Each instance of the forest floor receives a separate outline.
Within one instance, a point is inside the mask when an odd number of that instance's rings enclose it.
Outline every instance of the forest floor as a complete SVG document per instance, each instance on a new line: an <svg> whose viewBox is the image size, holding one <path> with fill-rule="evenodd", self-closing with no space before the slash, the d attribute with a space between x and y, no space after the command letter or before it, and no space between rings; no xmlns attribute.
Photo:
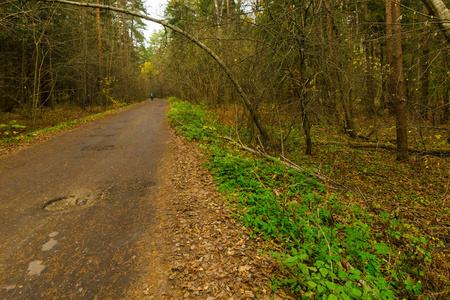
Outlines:
<svg viewBox="0 0 450 300"><path fill-rule="evenodd" d="M375 118L371 116L360 116L356 123L359 137L353 138L343 132L343 128L337 128L318 121L312 128L313 154L309 155L304 154L305 140L301 133L293 131L290 138L277 150L279 154L312 173L321 175L326 180L320 180L330 192L339 195L340 202L365 208L371 216L390 215L394 222L378 222L376 217L370 225L379 236L387 236L387 241L399 250L398 254L417 248L411 258L415 266L422 265L420 255L429 257L433 262L427 265L427 270L421 279L424 286L440 292L426 292L431 299L448 296L448 284L450 280L450 186L449 128L447 124L442 125L436 124L430 120L426 122L411 118L408 133L409 147L419 151L410 154L408 161L401 162L396 159L395 144L395 119L386 115ZM234 108L225 108L217 114L220 123L231 125L236 124ZM413 241L417 235L423 237L435 246L431 253L426 251L420 254L421 249ZM443 156L433 152L434 148L437 152L442 151ZM393 224L406 224L402 230L400 225ZM254 149L258 148L258 143L254 143ZM382 147L387 145L388 150Z"/></svg>
<svg viewBox="0 0 450 300"><path fill-rule="evenodd" d="M450 145L448 141L450 133L449 125L429 124L412 120L408 129L409 147L418 151L418 153L410 153L408 161L399 162L396 158L395 143L395 120L388 116L373 117L368 116L355 121L359 136L372 138L352 138L341 129L321 123L316 124L312 127L313 155L304 154L305 140L301 133L293 132L285 144L278 148L284 147L284 153L278 153L305 168L313 170L331 180L327 184L332 191L338 188L348 190L347 198L349 202L360 201L372 210L397 211L398 217L403 216L413 220L427 233L450 241ZM220 123L231 125L236 122L234 108L226 108L218 112L218 119ZM434 151L444 151L443 155L425 153ZM435 224L432 234L427 226L431 223ZM386 144L390 149L385 149ZM337 187L332 184L337 183Z"/></svg>
<svg viewBox="0 0 450 300"><path fill-rule="evenodd" d="M299 152L288 156L298 164L315 169L333 181L343 186L337 189L348 190L341 197L343 201L364 207L374 215L386 213L400 223L407 224L404 230L399 230L387 240L401 251L410 251L415 235L424 237L430 241L441 241L441 245L436 244L431 253L424 251L424 255L429 257L433 261L428 266L422 280L423 284L437 291L445 291L444 294L428 292L431 299L448 297L448 284L450 277L450 158L443 156L415 154L411 154L408 161L401 162L397 161L395 151L378 148L365 149L352 147L351 143L363 144L367 142L360 139L353 139L336 132L330 132L329 128L317 127L315 133L314 154L310 156ZM373 224L374 231L381 235L395 231L389 224ZM427 136L436 141L440 148L449 149L448 145L435 137L439 132ZM413 264L417 266L424 263L419 259ZM336 190L336 187L330 184L330 191ZM385 136L392 136L385 129ZM412 138L420 136L411 134ZM421 252L416 250L416 254Z"/></svg>

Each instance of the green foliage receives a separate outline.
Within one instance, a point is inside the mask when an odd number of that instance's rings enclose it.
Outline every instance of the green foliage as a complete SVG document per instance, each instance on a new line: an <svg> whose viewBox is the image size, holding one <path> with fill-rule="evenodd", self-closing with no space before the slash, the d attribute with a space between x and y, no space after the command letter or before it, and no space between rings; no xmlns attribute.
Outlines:
<svg viewBox="0 0 450 300"><path fill-rule="evenodd" d="M422 292L422 283L414 278L420 278L431 261L430 249L427 250L427 239L421 235L417 228L401 222L394 216L384 213L374 215L362 207L340 201L338 195L330 194L322 185L308 174L288 168L277 160L255 158L246 156L231 145L227 145L218 133L211 120L203 107L172 99L173 106L169 113L170 122L190 140L199 140L203 142L203 147L208 153L207 167L214 175L220 191L234 197L239 213L237 217L248 227L252 229L252 235L271 240L278 246L272 254L281 264L284 275L272 278L273 288L285 288L301 298L328 299L393 299L400 295L414 297ZM386 229L384 238L372 228L374 223L383 224ZM395 248L394 243L407 244L400 252Z"/></svg>
<svg viewBox="0 0 450 300"><path fill-rule="evenodd" d="M169 97L168 101L169 103L173 103L182 102L182 100L176 97Z"/></svg>
<svg viewBox="0 0 450 300"><path fill-rule="evenodd" d="M178 131L183 132L189 141L191 141L195 139L203 141L208 140L212 133L216 131L216 129L211 121L207 117L205 110L205 107L199 106L195 106L190 103L181 101L174 97L170 97L169 101L174 104L168 114L170 123L175 126Z"/></svg>
<svg viewBox="0 0 450 300"><path fill-rule="evenodd" d="M16 120L12 120L7 124L0 124L0 134L4 137L8 138L16 136L26 128L26 126L18 124Z"/></svg>

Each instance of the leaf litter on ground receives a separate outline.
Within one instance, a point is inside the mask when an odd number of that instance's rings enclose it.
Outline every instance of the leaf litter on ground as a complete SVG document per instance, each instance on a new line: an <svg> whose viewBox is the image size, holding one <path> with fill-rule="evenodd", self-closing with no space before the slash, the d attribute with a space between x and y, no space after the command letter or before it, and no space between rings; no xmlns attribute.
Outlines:
<svg viewBox="0 0 450 300"><path fill-rule="evenodd" d="M216 176L220 190L245 199L236 205L241 220L251 228L250 237L260 236L279 244L281 252L278 256L285 275L276 278L278 274L272 277L272 288L283 287L301 297L316 297L321 295L346 299L374 297L388 299L395 297L412 297L431 298L445 294L449 284L448 254L445 236L433 234L435 227L430 221L427 229L416 220L418 213L408 214L404 212L416 206L398 201L398 194L410 200L418 200L404 193L401 187L409 185L419 176L404 163L394 163L392 154L382 150L365 152L342 146L319 148L318 155L303 156L297 151L291 159L299 163L326 167L319 172L345 183L347 190L331 193L316 185L312 194L300 194L292 193L284 197L284 203L277 203L272 196L266 197L265 192L276 192L277 184L283 184L283 179L274 184L262 177L277 176L276 171L270 170L253 178L235 168L249 168L254 173L265 168L257 162L250 166L239 157L224 169L223 162L233 160L234 152L222 152L212 146L203 146L213 162L209 167ZM272 216L276 210L290 212L285 207L302 206L306 196L310 205L300 212L309 220L303 234L315 227L320 238L312 242L311 247L324 249L310 252L302 250L302 243L280 240L279 229L289 225L289 220ZM204 112L200 112L191 124L189 118L196 115L195 108L183 103L174 110L177 120L175 126L190 139L200 140L202 144L211 143L210 130L221 125L209 123ZM264 189L255 184L250 184L249 198L238 190L252 181L260 181ZM390 172L369 169L364 165L373 161ZM268 199L273 202L272 209L263 211L258 203L267 203ZM442 207L443 216L435 220L448 224L448 212ZM375 173L383 175L376 183L371 183ZM335 265L326 267L327 253ZM290 210L291 217L297 218L298 210ZM263 215L254 214L249 216L247 212L256 210ZM187 118L178 113L183 110L188 110ZM299 183L285 182L291 187ZM389 188L378 188L386 183ZM385 178L398 179L397 183ZM319 260L317 255L326 255ZM296 228L295 221L290 228ZM368 193L372 188L376 193ZM395 196L390 199L386 194ZM421 217L430 219L426 214Z"/></svg>

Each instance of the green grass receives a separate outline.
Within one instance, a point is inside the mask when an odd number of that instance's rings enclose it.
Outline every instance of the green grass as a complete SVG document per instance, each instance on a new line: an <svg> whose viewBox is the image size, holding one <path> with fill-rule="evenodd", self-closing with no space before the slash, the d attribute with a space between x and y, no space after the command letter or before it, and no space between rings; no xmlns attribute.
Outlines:
<svg viewBox="0 0 450 300"><path fill-rule="evenodd" d="M221 192L229 196L230 204L236 207L238 212L236 217L252 230L252 236L259 236L273 241L276 246L271 254L280 262L282 273L273 275L272 284L274 290L281 288L288 290L297 297L303 299L379 299L414 298L421 295L423 286L420 280L431 263L433 248L428 244L429 238L420 234L418 228L397 218L395 212L376 214L361 206L342 199L359 197L350 193L330 193L323 185L308 174L288 168L275 159L264 159L252 156L239 150L233 145L225 142L221 137L222 132L230 132L227 128L214 122L203 107L197 106L172 98L173 105L169 113L169 119L172 125L189 139L198 141L208 157L207 167L214 176ZM366 166L361 165L362 171L366 170ZM375 171L367 168L367 172Z"/></svg>

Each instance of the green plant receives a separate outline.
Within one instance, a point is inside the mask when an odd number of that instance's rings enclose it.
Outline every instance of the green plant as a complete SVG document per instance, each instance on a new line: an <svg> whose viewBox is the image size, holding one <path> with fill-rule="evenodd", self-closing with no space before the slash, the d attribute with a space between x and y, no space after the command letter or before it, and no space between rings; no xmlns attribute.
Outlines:
<svg viewBox="0 0 450 300"><path fill-rule="evenodd" d="M176 101L169 113L171 124L186 135L189 140L200 140L208 158L206 166L214 176L220 191L229 195L233 205L238 211L237 216L252 232L252 236L258 236L274 241L278 248L272 254L280 263L282 274L272 277L273 289L285 288L302 298L329 299L393 299L398 295L418 296L421 292L423 286L417 278L424 275L424 270L431 261L431 252L426 239L416 227L400 221L395 214L382 213L375 214L363 207L342 201L340 195L327 192L323 185L306 173L286 168L279 160L255 158L239 151L234 145L225 143L220 136L220 130L230 131L213 124L204 107L194 106L189 103ZM375 230L373 224L385 228L384 234ZM400 252L390 241L403 246ZM369 171L374 173L375 167ZM385 263L392 260L392 264Z"/></svg>
<svg viewBox="0 0 450 300"><path fill-rule="evenodd" d="M26 126L18 124L16 120L12 120L7 124L0 124L0 133L5 137L12 137L17 135L26 128Z"/></svg>

